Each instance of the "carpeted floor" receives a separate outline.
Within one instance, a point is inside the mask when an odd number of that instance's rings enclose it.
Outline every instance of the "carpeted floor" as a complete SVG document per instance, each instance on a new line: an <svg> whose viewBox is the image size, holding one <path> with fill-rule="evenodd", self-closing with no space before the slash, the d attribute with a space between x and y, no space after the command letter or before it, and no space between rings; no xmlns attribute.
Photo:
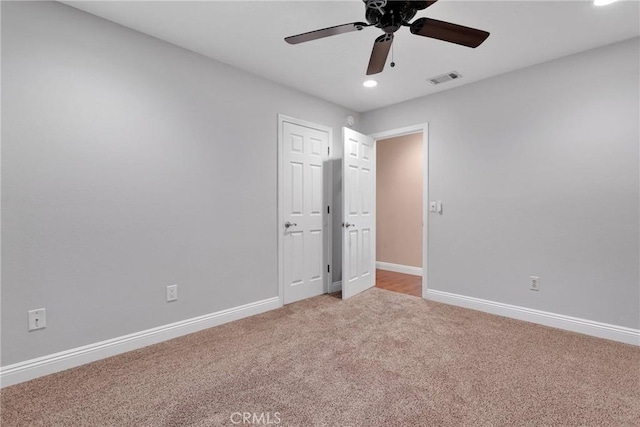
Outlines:
<svg viewBox="0 0 640 427"><path fill-rule="evenodd" d="M418 298L375 288L347 301L326 294L273 311L5 389L1 393L1 426L199 426L246 425L327 426L519 426L535 425L640 426L640 348L422 300ZM255 418L241 419L244 412Z"/></svg>

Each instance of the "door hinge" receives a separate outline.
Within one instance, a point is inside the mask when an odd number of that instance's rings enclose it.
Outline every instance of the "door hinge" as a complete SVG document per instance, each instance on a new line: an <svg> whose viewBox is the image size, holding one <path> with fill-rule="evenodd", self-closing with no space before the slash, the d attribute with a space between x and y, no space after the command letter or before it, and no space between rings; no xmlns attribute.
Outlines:
<svg viewBox="0 0 640 427"><path fill-rule="evenodd" d="M327 154L330 155L330 147L327 147Z"/></svg>
<svg viewBox="0 0 640 427"><path fill-rule="evenodd" d="M327 213L330 214L330 206L327 206Z"/></svg>
<svg viewBox="0 0 640 427"><path fill-rule="evenodd" d="M329 274L330 270L330 265L327 265L327 271Z"/></svg>

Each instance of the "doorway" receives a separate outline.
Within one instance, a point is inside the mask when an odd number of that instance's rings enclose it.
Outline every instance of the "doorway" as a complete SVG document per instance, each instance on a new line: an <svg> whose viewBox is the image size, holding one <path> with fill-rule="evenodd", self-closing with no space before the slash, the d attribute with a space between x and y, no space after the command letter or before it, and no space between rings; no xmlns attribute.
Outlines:
<svg viewBox="0 0 640 427"><path fill-rule="evenodd" d="M422 277L422 227L423 159L422 146L423 136L420 132L390 138L377 140L376 189L376 287L416 296L421 296Z"/></svg>
<svg viewBox="0 0 640 427"><path fill-rule="evenodd" d="M428 248L427 243L428 217L428 124L423 124L372 135L376 142L376 287L415 296L425 297L427 289Z"/></svg>

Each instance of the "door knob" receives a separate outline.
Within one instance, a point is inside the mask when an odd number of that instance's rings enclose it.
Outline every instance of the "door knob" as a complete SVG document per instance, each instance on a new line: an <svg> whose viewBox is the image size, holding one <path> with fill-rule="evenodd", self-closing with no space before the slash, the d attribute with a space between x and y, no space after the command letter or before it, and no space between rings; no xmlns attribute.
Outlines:
<svg viewBox="0 0 640 427"><path fill-rule="evenodd" d="M288 222L285 222L284 227L288 229L288 228L297 226L297 223L291 223L290 221L286 221Z"/></svg>

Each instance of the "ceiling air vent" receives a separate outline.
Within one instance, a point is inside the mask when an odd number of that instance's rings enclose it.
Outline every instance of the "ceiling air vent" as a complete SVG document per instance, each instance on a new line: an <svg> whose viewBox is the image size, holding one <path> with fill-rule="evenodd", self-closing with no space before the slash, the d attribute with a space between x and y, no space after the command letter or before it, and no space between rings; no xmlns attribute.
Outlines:
<svg viewBox="0 0 640 427"><path fill-rule="evenodd" d="M441 75L428 79L433 85L437 85L449 81L461 78L463 77L456 71L453 71L448 73Z"/></svg>

